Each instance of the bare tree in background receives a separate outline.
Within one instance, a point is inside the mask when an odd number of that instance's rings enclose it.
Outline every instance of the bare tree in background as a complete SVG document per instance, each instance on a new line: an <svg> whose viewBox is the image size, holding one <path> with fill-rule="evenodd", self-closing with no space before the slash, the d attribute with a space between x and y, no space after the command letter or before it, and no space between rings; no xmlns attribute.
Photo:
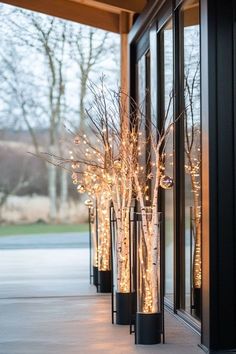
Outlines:
<svg viewBox="0 0 236 354"><path fill-rule="evenodd" d="M98 37L96 29L92 28L88 28L84 30L83 27L79 27L77 31L72 31L70 40L72 57L78 67L79 89L79 105L78 109L79 113L79 131L86 131L86 123L85 102L89 77L90 74L96 65L97 66L104 59L104 55L109 52L112 47L112 43L107 43L108 35L107 31L103 33Z"/></svg>
<svg viewBox="0 0 236 354"><path fill-rule="evenodd" d="M22 161L24 162L21 161L19 166L18 167L18 172L14 177L13 181L10 180L8 176L5 176L5 178L3 178L3 182L0 186L0 224L3 220L3 208L7 202L9 196L15 194L19 192L23 189L29 186L30 182L31 181L27 178L26 171L26 160Z"/></svg>
<svg viewBox="0 0 236 354"><path fill-rule="evenodd" d="M1 85L0 102L2 102L2 109L0 109L0 123L2 128L6 119L11 122L13 128L27 128L31 136L36 154L42 146L37 134L37 130L47 128L48 134L48 148L51 153L63 155L62 133L65 120L71 121L76 125L84 128L85 121L84 106L87 92L86 87L89 76L92 72L104 59L109 46L109 35L103 31L98 34L97 30L76 25L57 19L17 9L10 9L7 17L2 11L1 21L4 25L5 36L2 35L0 57L0 72L2 80ZM64 170L57 171L54 166L48 165L48 190L50 201L50 221L57 221L59 214L61 219L65 216L68 205L68 186L67 175ZM70 99L72 81L77 84L76 104ZM58 198L57 183L58 176L60 179L60 198Z"/></svg>
<svg viewBox="0 0 236 354"><path fill-rule="evenodd" d="M11 56L4 54L3 59L4 65L6 69L5 79L10 89L12 99L17 103L17 115L20 114L31 136L36 152L38 152L40 143L37 138L37 128L45 123L41 120L46 120L46 125L48 129L48 136L49 150L53 152L57 151L57 147L60 127L64 108L65 82L65 76L63 71L65 55L66 27L65 23L59 23L56 19L50 18L43 22L41 16L34 14L25 14L21 11L22 16L24 19L24 27L21 21L16 23L11 19L9 25L16 34L16 45L21 45L25 48L21 55L25 55L28 51L33 49L43 61L45 79L33 80L29 82L29 74L26 68L22 68L13 57L19 51L18 47ZM48 190L50 201L50 217L51 221L55 221L57 217L57 192L56 188L57 174L55 168L48 166ZM33 120L37 117L32 114L39 109L38 122ZM35 73L30 69L30 75ZM32 91L28 92L30 86ZM13 48L10 46L10 52ZM8 109L11 110L11 104ZM37 82L39 87L37 89Z"/></svg>

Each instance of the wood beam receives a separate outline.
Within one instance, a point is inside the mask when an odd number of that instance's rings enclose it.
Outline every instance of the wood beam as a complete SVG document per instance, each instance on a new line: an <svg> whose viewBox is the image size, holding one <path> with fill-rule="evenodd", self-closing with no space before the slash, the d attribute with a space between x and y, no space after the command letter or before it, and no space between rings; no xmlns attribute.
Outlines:
<svg viewBox="0 0 236 354"><path fill-rule="evenodd" d="M129 18L129 14L126 12L121 12L120 17L120 37L121 35L120 41L121 39L120 48L120 52L121 74L120 72L121 87L122 91L128 94L128 42L129 22L130 24Z"/></svg>
<svg viewBox="0 0 236 354"><path fill-rule="evenodd" d="M124 92L128 93L128 52L128 37L126 33L122 33L121 36L121 59L120 57L121 65L121 87Z"/></svg>
<svg viewBox="0 0 236 354"><path fill-rule="evenodd" d="M15 6L38 12L76 22L108 31L112 32L119 33L119 15L111 12L100 9L93 8L93 7L71 1L65 0L39 0L41 1L33 0L1 0L2 3L4 3Z"/></svg>
<svg viewBox="0 0 236 354"><path fill-rule="evenodd" d="M128 111L129 111L128 90L128 69L129 71L128 64L128 34L130 23L130 16L131 15L126 12L121 12L120 17L120 72L120 80L121 92L125 95L122 95L122 101L121 103L124 110L123 115L121 118L121 127L124 131L128 129L129 123Z"/></svg>
<svg viewBox="0 0 236 354"><path fill-rule="evenodd" d="M142 11L145 6L147 2L146 0L95 0L95 2L100 2L98 3L106 4L111 6L116 7L123 11L126 11L134 13L138 13L142 12Z"/></svg>

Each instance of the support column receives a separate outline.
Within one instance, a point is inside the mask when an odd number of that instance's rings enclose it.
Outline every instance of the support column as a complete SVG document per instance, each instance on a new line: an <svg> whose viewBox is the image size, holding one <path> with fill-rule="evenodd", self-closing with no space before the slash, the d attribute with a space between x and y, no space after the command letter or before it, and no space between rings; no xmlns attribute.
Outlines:
<svg viewBox="0 0 236 354"><path fill-rule="evenodd" d="M202 185L203 199L202 222L203 226L202 235L203 252L202 257L202 343L211 353L236 348L236 212L235 203L236 199L235 184L236 133L235 128L236 119L235 114L236 105L235 100L235 50L234 45L235 37L235 6L234 1L214 0L201 0L201 41L202 105L202 149L203 153L202 160L203 181Z"/></svg>
<svg viewBox="0 0 236 354"><path fill-rule="evenodd" d="M128 83L129 73L129 69L128 65L129 61L128 40L128 33L131 26L131 23L132 15L126 12L121 12L120 17L120 82L121 92L123 93L122 98L122 107L125 107L125 109L127 113L122 117L121 118L121 123L124 127L128 127L129 122L128 121L128 115L129 107L128 96L126 97L124 96L128 95L129 89Z"/></svg>

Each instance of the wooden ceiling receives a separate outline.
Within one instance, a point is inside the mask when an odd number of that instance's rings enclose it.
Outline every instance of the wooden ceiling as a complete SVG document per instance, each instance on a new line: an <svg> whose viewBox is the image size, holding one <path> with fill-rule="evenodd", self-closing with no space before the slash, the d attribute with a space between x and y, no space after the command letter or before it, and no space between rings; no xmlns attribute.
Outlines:
<svg viewBox="0 0 236 354"><path fill-rule="evenodd" d="M134 13L140 13L146 5L147 0L0 0L3 3L43 13L65 19L73 21L105 30L117 33L127 33L130 26L130 21ZM126 20L124 23L124 17Z"/></svg>

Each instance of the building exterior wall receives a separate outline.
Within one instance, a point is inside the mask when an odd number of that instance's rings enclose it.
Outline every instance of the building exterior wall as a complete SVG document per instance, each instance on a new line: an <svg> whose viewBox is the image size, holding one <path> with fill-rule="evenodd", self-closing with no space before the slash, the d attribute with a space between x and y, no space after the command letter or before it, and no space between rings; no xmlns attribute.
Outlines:
<svg viewBox="0 0 236 354"><path fill-rule="evenodd" d="M185 47L190 45L183 36L185 32L197 25L199 29L199 80L201 144L199 148L201 165L199 182L201 211L201 286L194 285L194 260L187 258L194 254L193 250L189 253L186 248L186 220L189 216L186 212L187 201L185 160L186 140L183 119L177 119L173 134L173 170L169 169L169 173L173 173L175 184L172 199L173 206L172 245L171 252L166 250L166 257L172 254L173 266L173 293L170 297L166 296L166 305L183 318L201 333L202 346L208 350L236 349L236 246L235 223L235 88L235 2L218 0L182 1L170 1L153 1L137 19L129 35L130 71L130 94L138 101L141 97L147 101L147 92L150 92L149 103L145 102L147 120L154 119L157 124L161 124L165 110L165 100L164 85L165 75L163 67L165 51L164 38L171 43L173 64L173 117L178 117L184 111L186 66L184 61ZM170 200L163 192L161 209L170 215ZM189 301L186 294L189 283L191 288ZM198 57L196 52L192 59L191 68ZM186 274L190 273L190 279L186 281ZM169 270L166 263L166 275ZM195 107L194 120L197 114ZM194 239L191 247L195 247ZM199 11L197 16L196 5ZM148 104L151 108L148 112Z"/></svg>
<svg viewBox="0 0 236 354"><path fill-rule="evenodd" d="M203 230L204 243L203 254L203 296L202 300L203 304L202 341L206 347L214 349L231 349L236 347L236 298L235 253L236 249L235 238L235 114L235 1L209 1L202 1L201 13L202 21L202 99L203 143ZM227 183L224 176L228 176Z"/></svg>

